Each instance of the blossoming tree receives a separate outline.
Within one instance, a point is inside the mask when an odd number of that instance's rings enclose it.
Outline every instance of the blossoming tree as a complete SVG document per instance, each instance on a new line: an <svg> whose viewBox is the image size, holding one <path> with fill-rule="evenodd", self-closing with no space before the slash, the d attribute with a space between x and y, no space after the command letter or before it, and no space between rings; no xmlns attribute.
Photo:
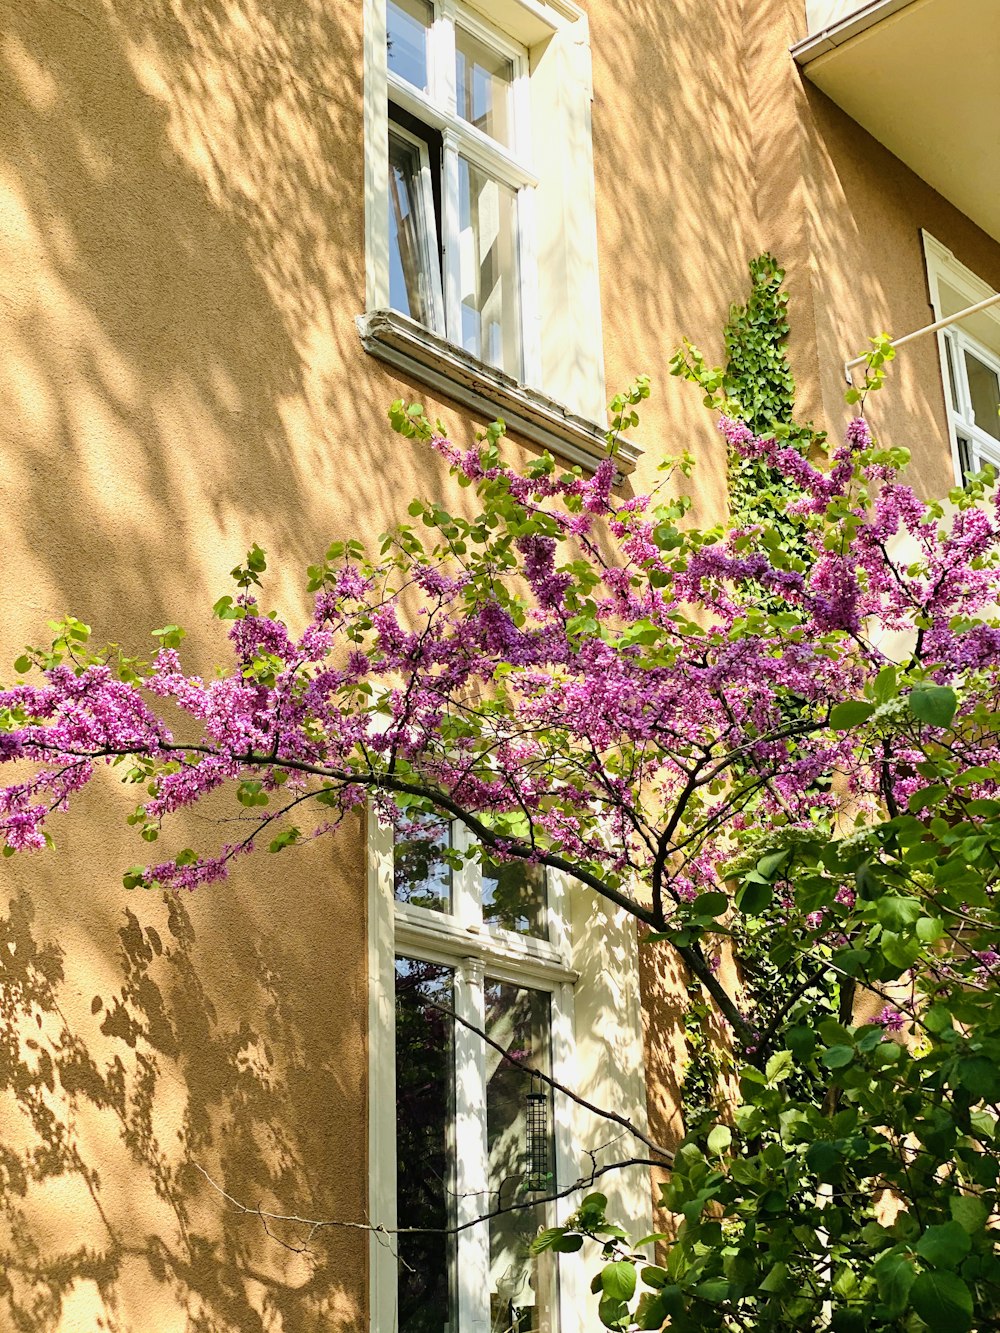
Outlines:
<svg viewBox="0 0 1000 1333"><path fill-rule="evenodd" d="M338 542L308 574L313 616L297 632L264 601L265 554L253 547L214 613L229 626L232 661L215 679L184 671L178 626L164 628L151 666L90 647L88 627L67 618L48 647L28 649L0 697L0 830L7 855L40 848L100 765L112 764L141 798L128 817L148 844L169 833L171 816L225 792L241 806L241 839L220 848L183 850L125 873L126 888L196 889L224 876L235 857L321 835L363 802L383 821L413 825L430 811L464 823L476 854L553 866L633 914L654 946L672 949L725 1024L739 1105L710 1094L673 1160L662 1203L674 1219L662 1266L648 1263L595 1194L535 1245L570 1250L595 1240L602 1259L593 1288L608 1329L998 1329L1000 1270L991 1222L997 1203L1000 1013L994 983L1000 843L1000 628L995 620L1000 521L986 481L974 481L945 506L924 504L900 479L904 451L880 448L859 416L825 467L731 419L721 423L729 447L788 479L794 542L774 523L700 530L685 522L689 504L674 491L689 462L665 463L660 487L639 499L617 499L612 456L589 478L542 457L519 472L504 462L500 427L463 451L413 407L393 405L394 425L418 447L435 449L477 501L457 515L420 500L374 550ZM619 405L622 425L649 390L641 381ZM856 1023L862 993L880 1009L876 1022ZM740 985L722 984L719 957L732 956ZM161 701L184 721L168 729Z"/></svg>

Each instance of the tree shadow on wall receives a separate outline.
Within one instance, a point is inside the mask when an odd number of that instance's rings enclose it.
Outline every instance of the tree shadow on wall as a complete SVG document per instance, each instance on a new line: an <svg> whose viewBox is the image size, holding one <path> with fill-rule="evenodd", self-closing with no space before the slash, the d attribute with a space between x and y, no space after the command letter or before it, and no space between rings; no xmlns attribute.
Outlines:
<svg viewBox="0 0 1000 1333"><path fill-rule="evenodd" d="M217 1013L193 963L195 936L190 917L177 897L164 898L163 929L145 924L129 909L119 932L120 985L90 999L91 1030L70 1020L64 1004L68 962L58 942L39 939L32 898L21 890L0 922L0 1305L8 1309L4 1327L24 1333L102 1329L114 1333L164 1333L175 1327L195 1333L305 1333L342 1326L335 1316L345 1308L343 1273L364 1273L360 1233L322 1232L302 1251L302 1235L268 1236L261 1222L232 1210L200 1171L249 1205L294 1212L317 1201L317 1150L303 1121L299 1087L312 1062L274 955L248 944L247 973L265 993L266 1036L243 1018L227 1024ZM122 1293L139 1279L142 1307Z"/></svg>

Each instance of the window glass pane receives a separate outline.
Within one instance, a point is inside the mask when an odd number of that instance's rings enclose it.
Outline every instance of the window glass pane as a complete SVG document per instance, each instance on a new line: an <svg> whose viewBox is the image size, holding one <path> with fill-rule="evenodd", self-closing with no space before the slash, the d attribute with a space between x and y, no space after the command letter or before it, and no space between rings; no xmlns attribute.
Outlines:
<svg viewBox="0 0 1000 1333"><path fill-rule="evenodd" d="M443 1229L454 1224L454 1156L452 1130L455 1092L453 1021L427 1002L453 1007L452 970L429 963L398 957L395 970L396 1065L397 1217L401 1226ZM454 1237L432 1234L398 1235L398 1333L454 1333L456 1328Z"/></svg>
<svg viewBox="0 0 1000 1333"><path fill-rule="evenodd" d="M487 1046L487 1093L486 1104L490 1199L494 1208L526 1200L534 1192L549 1192L554 1179L551 1088L531 1078L492 1048ZM547 1206L541 1203L491 1220L490 1225L490 1280L491 1328L520 1333L556 1333L556 1268L551 1250L533 1259L529 1252L530 1241L547 1222ZM485 985L487 1034L514 1057L549 1074L551 1066L550 997L545 993L487 979Z"/></svg>
<svg viewBox="0 0 1000 1333"><path fill-rule="evenodd" d="M547 903L547 877L544 867L524 862L502 864L485 859L482 868L482 900L484 921L490 926L513 932L544 938L548 938Z"/></svg>
<svg viewBox="0 0 1000 1333"><path fill-rule="evenodd" d="M442 912L452 912L452 871L442 855L452 844L451 822L432 814L413 814L395 830L394 851L394 887L396 900Z"/></svg>
<svg viewBox="0 0 1000 1333"><path fill-rule="evenodd" d="M426 0L387 0L387 47L388 69L419 89L426 91L428 87L427 42L428 30L433 21L433 6Z"/></svg>
<svg viewBox="0 0 1000 1333"><path fill-rule="evenodd" d="M432 204L428 196L428 183L425 177L420 147L389 131L389 245L390 307L429 328L436 327L434 294L438 284L436 261L436 239L431 221Z"/></svg>
<svg viewBox="0 0 1000 1333"><path fill-rule="evenodd" d="M503 370L516 379L521 377L520 324L517 296L517 260L516 191L479 171L464 159L459 158L459 186L461 325L462 346L480 359Z"/></svg>
<svg viewBox="0 0 1000 1333"><path fill-rule="evenodd" d="M513 62L461 28L456 27L456 98L458 115L503 144L511 145L511 92L513 77Z"/></svg>
<svg viewBox="0 0 1000 1333"><path fill-rule="evenodd" d="M975 425L996 439L1000 440L1000 379L994 371L970 352L966 351L965 356L970 398L975 418Z"/></svg>

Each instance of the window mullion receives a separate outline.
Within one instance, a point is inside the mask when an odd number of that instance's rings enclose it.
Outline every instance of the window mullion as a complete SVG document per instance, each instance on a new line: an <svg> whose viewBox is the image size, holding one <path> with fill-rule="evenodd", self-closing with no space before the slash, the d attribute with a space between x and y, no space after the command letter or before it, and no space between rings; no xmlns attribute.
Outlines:
<svg viewBox="0 0 1000 1333"><path fill-rule="evenodd" d="M456 1219L459 1226L472 1222L490 1209L487 1131L485 1111L486 1097L486 1046L478 1033L485 1030L484 968L480 959L466 958L455 973L455 1013L478 1031L472 1031L462 1023L456 1023L455 1040L456 1066ZM489 1290L489 1225L468 1226L457 1235L459 1328L465 1333L487 1333L491 1315L486 1297Z"/></svg>

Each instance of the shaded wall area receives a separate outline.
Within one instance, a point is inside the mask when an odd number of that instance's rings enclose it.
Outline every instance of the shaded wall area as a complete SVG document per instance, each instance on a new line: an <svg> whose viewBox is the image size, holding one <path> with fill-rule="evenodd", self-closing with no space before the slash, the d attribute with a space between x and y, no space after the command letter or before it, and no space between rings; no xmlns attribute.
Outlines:
<svg viewBox="0 0 1000 1333"><path fill-rule="evenodd" d="M60 849L30 874L7 872L0 924L0 1307L4 1327L24 1333L105 1329L110 1333L243 1333L354 1328L363 1293L365 1248L357 1232L335 1228L310 1236L308 1229L243 1215L220 1195L223 1189L248 1207L321 1218L363 1221L365 1205L359 1179L365 1132L363 1104L364 973L349 969L349 904L322 886L331 878L330 849L298 859L299 883L232 883L210 897L115 896L86 830L67 828ZM344 841L345 855L357 858L360 830Z"/></svg>

